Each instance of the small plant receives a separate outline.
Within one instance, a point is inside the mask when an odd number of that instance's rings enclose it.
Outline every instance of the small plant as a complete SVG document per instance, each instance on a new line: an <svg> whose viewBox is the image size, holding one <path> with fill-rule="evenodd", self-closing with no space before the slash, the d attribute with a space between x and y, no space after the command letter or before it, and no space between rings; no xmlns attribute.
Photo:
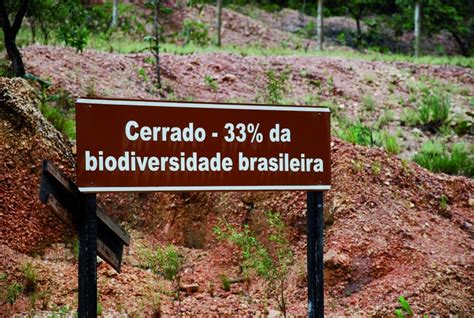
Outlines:
<svg viewBox="0 0 474 318"><path fill-rule="evenodd" d="M37 286L38 275L36 270L30 262L26 262L22 267L22 272L25 280L24 291L27 293L31 293L35 291Z"/></svg>
<svg viewBox="0 0 474 318"><path fill-rule="evenodd" d="M424 129L434 133L438 131L441 126L448 121L449 111L451 107L450 101L447 96L435 91L422 94L421 103L418 107L418 112L420 121Z"/></svg>
<svg viewBox="0 0 474 318"><path fill-rule="evenodd" d="M220 278L222 285L223 290L228 291L230 291L231 287L231 283L229 279L226 274L222 274L221 273Z"/></svg>
<svg viewBox="0 0 474 318"><path fill-rule="evenodd" d="M144 82L148 81L148 77L144 68L139 68L137 72L138 76L142 78Z"/></svg>
<svg viewBox="0 0 474 318"><path fill-rule="evenodd" d="M146 263L146 267L152 270L153 272L162 276L166 279L170 280L174 282L175 286L176 295L178 300L178 313L180 313L180 284L181 272L183 264L183 257L180 253L175 246L170 244L170 245L163 247L157 248L155 252L144 251L146 252L144 254Z"/></svg>
<svg viewBox="0 0 474 318"><path fill-rule="evenodd" d="M230 224L226 224L225 228L215 227L214 232L218 239L225 239L241 248L242 258L241 266L246 276L253 272L267 281L268 292L278 292L278 299L279 307L282 312L284 317L286 317L286 300L285 296L286 282L286 277L290 266L293 262L293 254L291 250L285 225L279 213L275 212L267 212L267 219L268 231L267 235L268 241L266 245L256 238L250 230L247 224L239 231Z"/></svg>
<svg viewBox="0 0 474 318"><path fill-rule="evenodd" d="M372 129L366 126L359 122L349 123L338 132L338 136L342 139L351 143L366 146L370 146L374 144Z"/></svg>
<svg viewBox="0 0 474 318"><path fill-rule="evenodd" d="M17 299L19 294L23 291L23 286L21 285L16 282L13 283L7 286L6 295L6 302L11 305L15 303Z"/></svg>
<svg viewBox="0 0 474 318"><path fill-rule="evenodd" d="M383 135L383 145L387 152L391 154L398 154L400 151L400 145L398 144L397 137L386 132Z"/></svg>
<svg viewBox="0 0 474 318"><path fill-rule="evenodd" d="M374 126L376 127L374 128L380 129L382 128L391 122L394 118L394 114L392 111L388 110L387 110L383 112L382 116L379 117Z"/></svg>
<svg viewBox="0 0 474 318"><path fill-rule="evenodd" d="M270 69L265 73L267 78L267 92L266 96L267 102L274 104L279 104L283 101L284 94L288 92L288 85L287 81L289 80L291 72L288 68L280 73L281 74L276 74L274 70Z"/></svg>
<svg viewBox="0 0 474 318"><path fill-rule="evenodd" d="M440 209L444 211L447 210L448 205L448 201L449 201L447 196L443 195L442 195L439 200L439 205Z"/></svg>
<svg viewBox="0 0 474 318"><path fill-rule="evenodd" d="M102 304L98 301L97 302L97 308L96 310L97 316L101 316L103 312L103 308Z"/></svg>
<svg viewBox="0 0 474 318"><path fill-rule="evenodd" d="M454 144L450 153L446 147L446 146L437 141L433 142L429 141L423 144L421 151L416 154L413 158L415 162L433 172L442 172L453 175L464 175L471 178L474 177L474 165L473 146L471 145L469 150L465 144L460 143Z"/></svg>
<svg viewBox="0 0 474 318"><path fill-rule="evenodd" d="M407 300L402 296L400 296L399 299L399 303L401 308L399 308L395 310L395 314L397 318L404 318L407 316L412 316L414 315L412 310Z"/></svg>
<svg viewBox="0 0 474 318"><path fill-rule="evenodd" d="M362 99L363 109L370 112L375 110L376 108L376 104L374 100L371 95L364 95Z"/></svg>
<svg viewBox="0 0 474 318"><path fill-rule="evenodd" d="M206 84L211 90L216 91L218 90L218 84L215 78L209 75L205 75L205 76L204 80Z"/></svg>
<svg viewBox="0 0 474 318"><path fill-rule="evenodd" d="M401 124L405 126L415 126L419 125L420 121L417 111L415 109L407 108L402 111L402 113L400 119Z"/></svg>
<svg viewBox="0 0 474 318"><path fill-rule="evenodd" d="M3 282L7 280L7 274L2 272L0 272L0 282Z"/></svg>
<svg viewBox="0 0 474 318"><path fill-rule="evenodd" d="M371 166L372 172L375 176L378 176L380 174L381 170L381 163L377 161L373 162Z"/></svg>

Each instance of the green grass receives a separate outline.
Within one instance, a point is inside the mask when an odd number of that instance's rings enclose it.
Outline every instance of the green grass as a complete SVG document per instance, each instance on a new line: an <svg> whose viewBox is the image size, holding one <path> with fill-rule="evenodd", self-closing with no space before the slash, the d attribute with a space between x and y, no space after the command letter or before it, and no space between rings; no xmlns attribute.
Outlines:
<svg viewBox="0 0 474 318"><path fill-rule="evenodd" d="M415 162L433 172L441 172L453 175L463 175L472 178L474 177L474 146L461 143L454 144L451 151L443 144L437 141L433 142L430 141L423 144L422 149L412 158Z"/></svg>
<svg viewBox="0 0 474 318"><path fill-rule="evenodd" d="M380 61L387 62L405 62L417 64L451 65L474 68L474 57L450 56L424 56L417 58L408 55L396 54L385 54L374 52L365 52L350 51L341 49L327 50L320 52L301 49L296 49L282 46L267 48L258 45L250 46L229 45L218 47L213 45L201 46L191 43L185 46L169 43L162 43L161 48L162 52L179 55L187 55L197 53L229 53L244 56L298 56L321 57L342 58L350 60ZM121 32L117 32L108 39L91 33L89 41L85 48L108 52L125 53L132 53L148 51L148 43L143 40ZM19 46L24 46L29 44L31 40L31 34L29 29L23 27L20 31L17 37L17 42ZM64 46L57 38L52 35L49 44L56 45ZM3 50L3 41L0 41L0 51ZM42 43L41 37L37 37L37 42ZM3 38L3 34L0 29L0 38Z"/></svg>

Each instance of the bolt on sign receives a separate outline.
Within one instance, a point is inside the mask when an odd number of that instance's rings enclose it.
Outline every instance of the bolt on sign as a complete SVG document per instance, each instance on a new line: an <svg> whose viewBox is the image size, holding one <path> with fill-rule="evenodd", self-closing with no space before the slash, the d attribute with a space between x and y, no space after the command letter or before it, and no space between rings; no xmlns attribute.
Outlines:
<svg viewBox="0 0 474 318"><path fill-rule="evenodd" d="M82 192L149 191L202 191L225 190L328 190L330 186L331 171L330 152L330 109L318 107L222 104L187 102L90 99L78 99L76 106L77 138L77 168L78 186Z"/></svg>

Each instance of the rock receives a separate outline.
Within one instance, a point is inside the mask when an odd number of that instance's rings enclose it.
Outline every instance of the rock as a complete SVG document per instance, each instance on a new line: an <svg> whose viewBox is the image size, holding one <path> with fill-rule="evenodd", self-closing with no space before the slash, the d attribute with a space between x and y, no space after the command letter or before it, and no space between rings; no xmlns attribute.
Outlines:
<svg viewBox="0 0 474 318"><path fill-rule="evenodd" d="M237 77L235 75L231 74L227 74L225 75L221 78L221 82L231 82L231 83L236 81L237 79Z"/></svg>
<svg viewBox="0 0 474 318"><path fill-rule="evenodd" d="M268 318L275 318L282 317L282 313L279 311L272 309L270 309L268 313Z"/></svg>
<svg viewBox="0 0 474 318"><path fill-rule="evenodd" d="M345 254L336 252L334 249L330 249L323 255L324 264L327 268L334 269L347 269L350 267L351 261L349 257Z"/></svg>
<svg viewBox="0 0 474 318"><path fill-rule="evenodd" d="M474 198L469 198L469 201L468 202L471 207L474 206Z"/></svg>

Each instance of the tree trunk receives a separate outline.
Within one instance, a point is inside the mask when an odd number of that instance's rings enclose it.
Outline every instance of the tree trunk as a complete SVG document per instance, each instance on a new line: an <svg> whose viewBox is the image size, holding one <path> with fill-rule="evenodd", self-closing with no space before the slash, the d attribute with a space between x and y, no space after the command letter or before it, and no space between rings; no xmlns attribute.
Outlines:
<svg viewBox="0 0 474 318"><path fill-rule="evenodd" d="M221 36L222 18L222 0L217 0L217 5L216 3L217 9L217 46L220 47L221 45Z"/></svg>
<svg viewBox="0 0 474 318"><path fill-rule="evenodd" d="M4 34L4 38L5 46L8 55L12 63L12 67L14 72L16 76L20 77L25 75L25 68L22 59L21 55L15 43L17 35L21 26L22 21L26 13L28 4L28 0L22 0L18 11L15 16L13 24L10 23L9 18L9 12L7 12L5 5L4 0L0 0L0 25L2 28Z"/></svg>
<svg viewBox="0 0 474 318"><path fill-rule="evenodd" d="M161 79L160 58L160 32L159 27L160 29L158 17L160 10L160 0L154 0L156 1L154 11L154 25L155 45L153 49L153 53L155 57L156 63L156 77L158 88L161 88Z"/></svg>
<svg viewBox="0 0 474 318"><path fill-rule="evenodd" d="M415 4L414 23L414 53L415 57L418 57L420 53L420 25L421 27L420 18L420 2L417 1Z"/></svg>
<svg viewBox="0 0 474 318"><path fill-rule="evenodd" d="M360 17L356 17L357 34L357 46L360 46L362 41L362 34L360 21L361 19Z"/></svg>
<svg viewBox="0 0 474 318"><path fill-rule="evenodd" d="M305 8L306 6L306 0L303 0L302 6L299 14L299 18L301 26L304 27Z"/></svg>
<svg viewBox="0 0 474 318"><path fill-rule="evenodd" d="M33 44L36 43L36 21L35 17L31 17L30 16L29 21L31 32L31 39Z"/></svg>
<svg viewBox="0 0 474 318"><path fill-rule="evenodd" d="M22 59L21 55L16 45L14 37L8 36L5 32L5 47L7 51L9 57L12 63L12 68L14 72L16 77L21 77L25 75L25 68Z"/></svg>
<svg viewBox="0 0 474 318"><path fill-rule="evenodd" d="M318 51L322 51L323 47L322 48L323 38L323 0L318 0L317 22L317 49Z"/></svg>
<svg viewBox="0 0 474 318"><path fill-rule="evenodd" d="M112 17L111 27L113 28L116 27L118 18L118 0L113 0Z"/></svg>

